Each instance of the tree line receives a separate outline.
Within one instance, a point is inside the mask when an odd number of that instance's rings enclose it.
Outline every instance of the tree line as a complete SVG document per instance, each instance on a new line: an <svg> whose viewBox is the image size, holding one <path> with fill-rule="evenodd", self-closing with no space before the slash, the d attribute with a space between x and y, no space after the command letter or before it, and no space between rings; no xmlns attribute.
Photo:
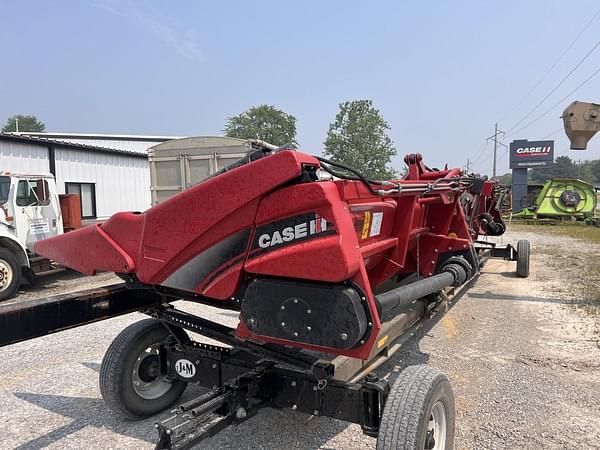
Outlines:
<svg viewBox="0 0 600 450"><path fill-rule="evenodd" d="M374 107L371 100L356 100L341 103L335 118L330 124L324 143L324 155L333 160L357 169L370 179L389 179L399 176L400 172L391 167L391 158L396 155L396 149L387 132L391 129L379 110ZM259 139L275 145L297 147L297 118L271 105L260 105L251 108L235 116L227 118L224 132L226 136L247 139ZM551 167L530 170L529 183L542 183L551 178L578 178L593 184L600 185L600 160L576 161L567 156L558 156ZM24 131L43 132L46 128L45 124L34 116L21 114L10 117L2 128L2 132ZM504 184L511 184L512 175L508 173L499 177L499 181Z"/></svg>
<svg viewBox="0 0 600 450"><path fill-rule="evenodd" d="M358 170L371 179L388 179L397 176L397 172L390 165L392 156L396 155L396 150L388 132L390 128L379 110L374 107L371 100L357 100L341 103L334 120L330 124L324 143L324 156ZM271 105L260 105L249 109L241 114L228 118L224 131L226 136L247 139L260 139L278 146L297 146L296 135L296 118L292 115L284 112Z"/></svg>
<svg viewBox="0 0 600 450"><path fill-rule="evenodd" d="M600 159L594 160L587 160L583 161L571 159L569 156L558 156L552 166L541 168L531 169L529 172L529 183L534 184L543 183L547 180L553 178L577 178L588 182L595 185L600 185ZM512 179L512 175L508 173L499 177L499 181L504 184L510 184Z"/></svg>
<svg viewBox="0 0 600 450"><path fill-rule="evenodd" d="M324 143L324 156L360 171L368 178L377 179L389 179L398 176L398 172L391 167L391 159L397 152L387 132L391 129L379 110L374 107L371 100L356 100L341 103L334 119L330 124ZM251 108L235 116L227 118L224 131L225 136L245 139L259 139L277 146L298 147L296 121L294 116L271 105L260 105ZM46 129L45 125L34 116L16 115L8 119L1 132L11 132L18 131L22 132L31 131L42 132Z"/></svg>

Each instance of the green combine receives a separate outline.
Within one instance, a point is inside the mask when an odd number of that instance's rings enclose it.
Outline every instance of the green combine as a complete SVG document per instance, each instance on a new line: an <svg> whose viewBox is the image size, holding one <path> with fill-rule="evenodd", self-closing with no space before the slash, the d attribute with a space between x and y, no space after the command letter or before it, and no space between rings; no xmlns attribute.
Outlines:
<svg viewBox="0 0 600 450"><path fill-rule="evenodd" d="M579 179L563 178L556 178L547 181L542 185L528 185L528 198L530 206L513 215L513 218L534 219L559 219L593 221L598 200L593 185Z"/></svg>

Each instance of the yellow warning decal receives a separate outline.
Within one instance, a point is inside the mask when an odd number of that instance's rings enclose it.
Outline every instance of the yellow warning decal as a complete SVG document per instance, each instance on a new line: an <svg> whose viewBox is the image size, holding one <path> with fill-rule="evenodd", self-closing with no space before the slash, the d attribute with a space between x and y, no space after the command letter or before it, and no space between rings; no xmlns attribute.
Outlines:
<svg viewBox="0 0 600 450"><path fill-rule="evenodd" d="M371 220L371 212L367 210L364 214L364 219L361 237L362 239L366 239L369 237L369 233Z"/></svg>
<svg viewBox="0 0 600 450"><path fill-rule="evenodd" d="M381 347L385 346L388 341L389 337L390 336L386 335L378 341L377 346L378 344L378 349L383 348Z"/></svg>

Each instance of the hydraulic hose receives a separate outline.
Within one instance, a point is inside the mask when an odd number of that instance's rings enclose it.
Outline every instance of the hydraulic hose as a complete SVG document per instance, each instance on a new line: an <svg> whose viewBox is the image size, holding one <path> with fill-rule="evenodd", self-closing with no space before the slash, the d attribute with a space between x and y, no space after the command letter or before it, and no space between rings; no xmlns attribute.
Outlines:
<svg viewBox="0 0 600 450"><path fill-rule="evenodd" d="M443 268L441 273L429 277L391 290L376 296L376 299L380 315L396 308L406 306L419 299L453 285L458 286L466 281L467 275L465 268L458 264L448 264Z"/></svg>
<svg viewBox="0 0 600 450"><path fill-rule="evenodd" d="M505 225L501 218L499 222L495 222L491 214L487 213L483 213L480 217L481 224L482 224L488 235L493 236L498 236L502 235L505 231Z"/></svg>

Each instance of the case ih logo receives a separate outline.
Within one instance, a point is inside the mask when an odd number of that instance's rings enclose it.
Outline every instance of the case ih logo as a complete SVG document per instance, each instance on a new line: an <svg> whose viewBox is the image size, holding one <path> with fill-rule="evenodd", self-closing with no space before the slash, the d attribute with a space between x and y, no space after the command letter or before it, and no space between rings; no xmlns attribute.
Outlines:
<svg viewBox="0 0 600 450"><path fill-rule="evenodd" d="M516 154L522 157L536 156L539 154L550 154L552 150L552 146L539 146L535 147L520 147L516 149Z"/></svg>
<svg viewBox="0 0 600 450"><path fill-rule="evenodd" d="M327 222L327 220L314 213L296 216L276 222L257 228L253 244L253 249L260 249L264 250L309 239L320 236L324 234L334 234L333 224Z"/></svg>
<svg viewBox="0 0 600 450"><path fill-rule="evenodd" d="M536 167L544 167L553 164L553 155L554 141L537 141L517 140L510 143L510 169Z"/></svg>

